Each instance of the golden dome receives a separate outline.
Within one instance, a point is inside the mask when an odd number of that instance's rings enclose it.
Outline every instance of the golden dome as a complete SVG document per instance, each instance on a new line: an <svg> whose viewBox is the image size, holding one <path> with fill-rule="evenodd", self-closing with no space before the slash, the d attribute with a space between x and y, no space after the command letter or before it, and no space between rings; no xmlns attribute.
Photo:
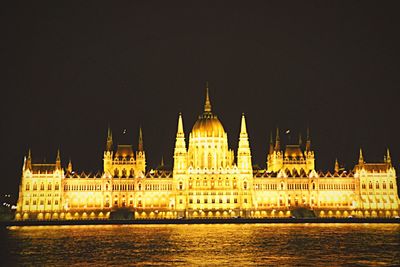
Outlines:
<svg viewBox="0 0 400 267"><path fill-rule="evenodd" d="M225 131L221 123L217 117L211 113L204 113L203 115L199 116L199 118L194 125L192 129L192 134L196 136L222 136Z"/></svg>
<svg viewBox="0 0 400 267"><path fill-rule="evenodd" d="M222 136L225 132L223 127L216 115L212 114L211 109L211 103L209 98L208 87L207 85L206 90L206 98L204 108L204 114L200 115L198 119L194 125L192 129L192 133L195 137L196 136L219 137Z"/></svg>

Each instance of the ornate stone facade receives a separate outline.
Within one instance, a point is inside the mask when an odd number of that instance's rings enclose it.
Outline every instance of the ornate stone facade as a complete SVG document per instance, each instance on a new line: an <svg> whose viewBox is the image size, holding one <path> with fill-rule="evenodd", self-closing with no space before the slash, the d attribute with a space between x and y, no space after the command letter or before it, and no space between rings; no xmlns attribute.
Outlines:
<svg viewBox="0 0 400 267"><path fill-rule="evenodd" d="M20 220L35 219L108 219L119 212L132 215L128 218L168 218L245 217L287 217L295 215L297 210L305 210L321 217L396 217L399 212L399 200L397 192L396 173L388 150L383 163L365 163L360 149L359 163L350 171L340 170L336 161L334 173L316 172L309 133L305 144L288 144L282 150L278 129L274 143L271 135L267 160L267 168L263 170L253 170L245 116L242 114L236 163L233 150L229 149L227 134L217 116L213 114L207 88L204 112L195 123L189 137L187 150L182 115L179 113L174 155L174 164L172 172L163 169L146 171L146 161L141 128L139 132L138 150L134 153L132 145L120 145L114 150L111 130L109 128L103 161L104 165L103 172L86 174L74 172L70 161L66 169L61 168L60 154L58 150L55 164L33 164L30 150L24 161L17 208L16 219Z"/></svg>

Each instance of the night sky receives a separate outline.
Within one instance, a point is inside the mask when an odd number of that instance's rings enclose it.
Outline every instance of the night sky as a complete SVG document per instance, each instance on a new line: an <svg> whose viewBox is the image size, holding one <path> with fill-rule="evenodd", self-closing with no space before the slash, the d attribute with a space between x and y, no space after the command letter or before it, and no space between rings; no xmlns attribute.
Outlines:
<svg viewBox="0 0 400 267"><path fill-rule="evenodd" d="M148 166L154 169L163 155L166 164L171 168L178 114L182 111L186 138L203 107L206 81L208 81L213 108L227 131L230 145L236 154L241 114L245 112L254 162L264 169L270 132L278 126L282 131L291 130L291 141L297 140L299 131L304 135L309 125L318 170L333 170L335 157L347 169L352 169L358 158L359 148L363 147L365 161L382 161L387 147L390 148L395 167L399 171L400 149L398 109L400 82L400 16L394 2L336 1L300 1L272 3L256 2L247 5L218 1L198 1L197 5L186 1L172 5L169 1L123 1L104 3L84 1L62 5L58 2L22 3L7 1L0 9L1 164L1 181L0 192L16 194L20 179L23 157L31 147L34 162L55 160L57 148L60 147L63 166L71 157L75 171L96 172L102 169L102 154L105 147L107 125L110 124L114 134L114 143L132 143L137 149L138 129L142 125ZM289 136L282 134L282 139L288 142ZM122 136L123 129L128 131Z"/></svg>

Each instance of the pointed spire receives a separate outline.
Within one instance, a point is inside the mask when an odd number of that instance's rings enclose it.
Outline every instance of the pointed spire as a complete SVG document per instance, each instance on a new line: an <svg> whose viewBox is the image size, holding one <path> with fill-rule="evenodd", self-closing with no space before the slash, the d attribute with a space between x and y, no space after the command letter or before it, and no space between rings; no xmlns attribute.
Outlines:
<svg viewBox="0 0 400 267"><path fill-rule="evenodd" d="M335 173L339 173L339 164L337 158L335 160L335 164L334 171Z"/></svg>
<svg viewBox="0 0 400 267"><path fill-rule="evenodd" d="M241 126L241 130L240 134L247 135L247 130L245 117L244 113L242 113Z"/></svg>
<svg viewBox="0 0 400 267"><path fill-rule="evenodd" d="M210 113L211 111L211 104L209 96L209 93L208 82L206 82L206 96L204 108L204 112L206 113Z"/></svg>
<svg viewBox="0 0 400 267"><path fill-rule="evenodd" d="M143 152L144 151L143 138L142 129L140 125L139 130L139 135L138 146L138 150Z"/></svg>
<svg viewBox="0 0 400 267"><path fill-rule="evenodd" d="M392 163L390 153L389 148L387 148L386 161L391 167L391 165Z"/></svg>
<svg viewBox="0 0 400 267"><path fill-rule="evenodd" d="M164 159L162 155L160 165L162 167L164 167Z"/></svg>
<svg viewBox="0 0 400 267"><path fill-rule="evenodd" d="M179 113L178 123L177 134L177 138L178 136L178 135L182 137L184 136L183 122L182 115L183 114Z"/></svg>
<svg viewBox="0 0 400 267"><path fill-rule="evenodd" d="M27 156L26 162L25 169L27 169L31 170L32 168L32 161L31 154L31 150L29 147L28 154L28 158Z"/></svg>
<svg viewBox="0 0 400 267"><path fill-rule="evenodd" d="M110 126L111 125L108 125L107 140L106 145L106 149L107 151L111 151L113 146L113 142L112 133Z"/></svg>
<svg viewBox="0 0 400 267"><path fill-rule="evenodd" d="M73 169L72 168L72 163L70 158L69 160L67 168L67 172L69 173L72 173Z"/></svg>
<svg viewBox="0 0 400 267"><path fill-rule="evenodd" d="M60 151L59 147L57 151L56 162L56 169L61 169L61 162L60 155Z"/></svg>
<svg viewBox="0 0 400 267"><path fill-rule="evenodd" d="M359 158L359 164L362 165L364 164L364 159L361 147L360 149Z"/></svg>
<svg viewBox="0 0 400 267"><path fill-rule="evenodd" d="M279 133L279 129L277 126L276 131L276 136L275 147L275 151L279 151L280 149L280 138Z"/></svg>

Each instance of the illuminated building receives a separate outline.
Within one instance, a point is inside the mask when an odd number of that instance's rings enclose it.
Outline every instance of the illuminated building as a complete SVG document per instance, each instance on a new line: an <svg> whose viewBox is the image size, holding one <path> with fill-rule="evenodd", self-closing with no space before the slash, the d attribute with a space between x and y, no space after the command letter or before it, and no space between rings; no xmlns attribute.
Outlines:
<svg viewBox="0 0 400 267"><path fill-rule="evenodd" d="M37 219L107 219L116 211L128 211L136 218L168 218L243 217L288 217L301 208L312 211L318 217L393 217L399 214L399 200L397 192L396 173L388 150L383 163L365 163L361 149L358 163L352 171L341 171L336 160L334 172L315 172L314 152L311 148L311 142L308 132L306 143L290 144L282 148L278 129L275 142L271 137L267 159L267 168L263 170L253 170L245 116L241 116L241 125L236 162L233 150L229 149L227 133L216 115L212 113L212 108L207 88L206 99L203 113L195 123L189 136L188 149L186 143L182 115L179 113L174 153L174 165L172 171L160 170L150 170L146 172L146 159L141 128L139 132L138 149L135 153L131 145L118 145L114 150L111 130L109 128L103 160L103 172L86 174L74 172L70 161L66 169L62 168L59 150L54 164L33 164L30 150L24 161L16 216L17 220Z"/></svg>

